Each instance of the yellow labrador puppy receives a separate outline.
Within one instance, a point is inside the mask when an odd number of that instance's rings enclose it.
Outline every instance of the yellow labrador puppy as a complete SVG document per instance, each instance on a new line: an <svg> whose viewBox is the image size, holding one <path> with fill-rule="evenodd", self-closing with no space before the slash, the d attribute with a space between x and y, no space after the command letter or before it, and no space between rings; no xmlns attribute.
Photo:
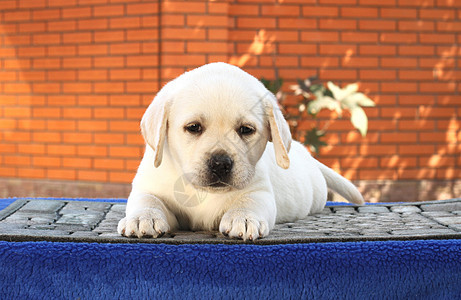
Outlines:
<svg viewBox="0 0 461 300"><path fill-rule="evenodd" d="M127 202L126 217L119 222L118 231L121 235L137 237L156 237L176 229L205 230L218 230L229 237L251 240L267 236L276 223L289 222L323 210L327 197L327 188L331 188L351 202L361 204L365 201L352 183L313 158L301 143L292 142L289 128L278 107L275 97L255 78L237 67L223 63L211 63L185 73L164 86L147 109L141 121L141 130L147 144L145 153L132 184L132 190Z"/></svg>

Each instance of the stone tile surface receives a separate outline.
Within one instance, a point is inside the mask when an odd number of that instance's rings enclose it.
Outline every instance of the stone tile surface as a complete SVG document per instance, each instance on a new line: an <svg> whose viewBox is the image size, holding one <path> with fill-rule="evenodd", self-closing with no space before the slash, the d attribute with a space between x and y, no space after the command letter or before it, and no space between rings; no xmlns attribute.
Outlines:
<svg viewBox="0 0 461 300"><path fill-rule="evenodd" d="M327 242L380 240L439 239L461 239L461 199L450 199L452 200L415 203L403 203L359 206L345 205L334 205L326 207L322 212L291 223L277 224L268 237L251 243L260 244ZM227 238L216 232L196 232L182 231L170 233L158 239L138 239L119 236L116 231L117 223L125 215L125 204L116 202L96 202L61 200L41 200L33 199L19 199L0 213L0 240L17 241L36 241L41 240L78 242L145 243L168 243L173 244L196 243L243 243L243 241Z"/></svg>

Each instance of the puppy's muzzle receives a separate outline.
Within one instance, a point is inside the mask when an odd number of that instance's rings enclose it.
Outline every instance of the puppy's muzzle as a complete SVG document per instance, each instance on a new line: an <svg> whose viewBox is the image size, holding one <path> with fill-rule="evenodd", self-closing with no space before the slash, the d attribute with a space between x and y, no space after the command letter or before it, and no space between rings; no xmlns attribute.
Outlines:
<svg viewBox="0 0 461 300"><path fill-rule="evenodd" d="M216 153L212 155L208 161L208 168L210 176L210 186L222 186L229 181L234 162L231 157L226 154L220 153Z"/></svg>

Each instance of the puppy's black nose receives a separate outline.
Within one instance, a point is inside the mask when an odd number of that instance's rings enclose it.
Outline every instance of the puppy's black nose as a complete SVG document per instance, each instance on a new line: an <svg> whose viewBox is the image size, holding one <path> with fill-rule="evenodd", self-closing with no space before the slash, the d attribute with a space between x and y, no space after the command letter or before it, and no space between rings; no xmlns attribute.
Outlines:
<svg viewBox="0 0 461 300"><path fill-rule="evenodd" d="M233 166L233 161L228 155L219 153L217 154L213 154L210 158L208 162L208 166L210 171L216 176L217 176L219 180L225 181L229 176Z"/></svg>

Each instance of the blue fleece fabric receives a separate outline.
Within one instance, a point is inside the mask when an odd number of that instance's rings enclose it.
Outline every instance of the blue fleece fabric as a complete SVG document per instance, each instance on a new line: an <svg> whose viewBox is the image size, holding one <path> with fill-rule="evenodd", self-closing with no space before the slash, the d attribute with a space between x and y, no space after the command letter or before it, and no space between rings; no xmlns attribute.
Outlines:
<svg viewBox="0 0 461 300"><path fill-rule="evenodd" d="M461 299L461 240L400 241L277 245L267 246L245 245L222 245L108 244L32 242L0 242L0 299L202 299L258 298L264 299Z"/></svg>

